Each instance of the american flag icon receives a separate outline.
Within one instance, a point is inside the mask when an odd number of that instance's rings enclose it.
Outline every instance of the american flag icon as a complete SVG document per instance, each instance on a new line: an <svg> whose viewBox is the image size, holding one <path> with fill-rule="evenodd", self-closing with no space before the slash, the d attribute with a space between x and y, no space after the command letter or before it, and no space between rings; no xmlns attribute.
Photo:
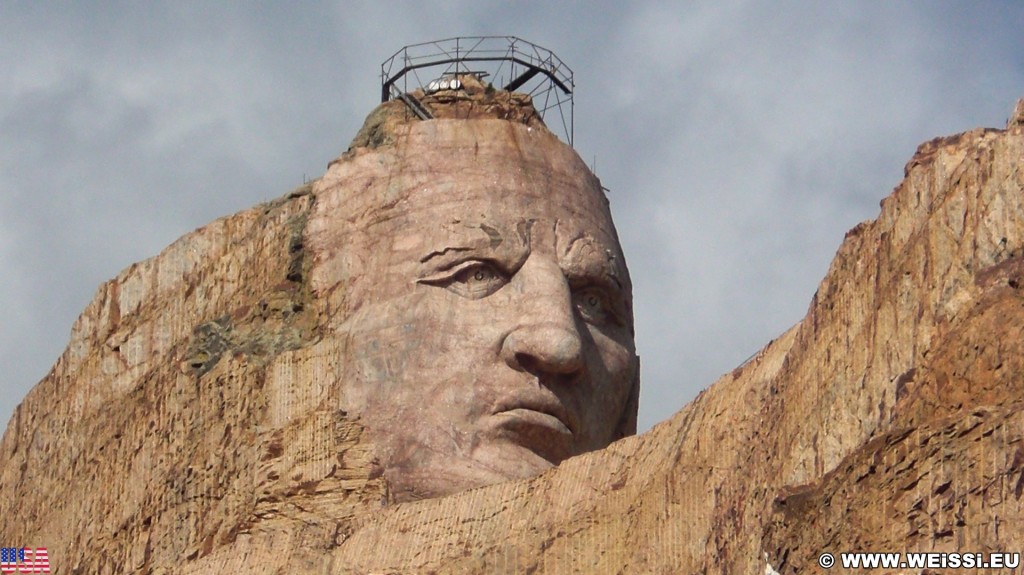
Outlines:
<svg viewBox="0 0 1024 575"><path fill-rule="evenodd" d="M51 573L47 552L46 548L37 548L33 550L29 548L1 548L0 553L0 573L9 574Z"/></svg>

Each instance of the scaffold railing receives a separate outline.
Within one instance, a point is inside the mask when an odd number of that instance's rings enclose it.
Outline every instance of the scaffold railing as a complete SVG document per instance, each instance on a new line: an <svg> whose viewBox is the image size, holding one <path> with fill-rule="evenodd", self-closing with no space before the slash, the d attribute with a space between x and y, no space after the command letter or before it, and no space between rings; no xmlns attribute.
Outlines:
<svg viewBox="0 0 1024 575"><path fill-rule="evenodd" d="M532 98L536 110L551 128L551 123L547 118L549 111L557 111L566 141L573 145L573 103L574 82L572 70L550 50L513 36L485 36L481 37L457 37L405 46L381 64L382 84L381 101L386 102L418 88L426 90L431 81L466 74L472 74L506 91L525 93Z"/></svg>

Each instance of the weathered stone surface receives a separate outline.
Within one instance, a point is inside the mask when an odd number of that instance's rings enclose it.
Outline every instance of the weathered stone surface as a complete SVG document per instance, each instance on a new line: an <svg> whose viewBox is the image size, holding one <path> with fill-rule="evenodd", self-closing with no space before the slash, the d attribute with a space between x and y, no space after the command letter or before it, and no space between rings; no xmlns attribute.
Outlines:
<svg viewBox="0 0 1024 575"><path fill-rule="evenodd" d="M493 119L418 121L397 134L395 147L357 150L332 166L314 188L316 200L306 230L305 248L311 255L309 284L315 299L324 306L324 338L334 340L340 365L335 386L325 401L361 417L395 501L417 499L538 473L570 456L597 449L635 431L638 365L634 349L629 277L601 186L571 149L546 130Z"/></svg>
<svg viewBox="0 0 1024 575"><path fill-rule="evenodd" d="M462 88L458 90L442 90L426 95L422 89L417 89L409 93L436 119L500 119L538 129L547 130L530 97L524 94L499 90L484 84L473 75L457 75ZM370 149L393 144L400 126L416 120L414 112L401 100L392 100L380 106L369 115L351 144L349 150Z"/></svg>
<svg viewBox="0 0 1024 575"><path fill-rule="evenodd" d="M1005 130L978 130L925 143L907 165L905 179L883 203L880 216L849 231L805 318L670 419L646 433L570 459L535 477L487 486L440 498L394 504L385 477L374 472L373 435L335 396L349 369L333 318L344 297L316 279L330 269L342 274L315 223L338 213L325 198L342 173L351 186L371 185L354 167L377 156L357 145L321 180L276 202L211 223L104 285L75 326L68 350L17 410L0 445L0 540L48 547L57 573L736 573L765 572L765 559L782 574L812 572L820 551L1014 550L1024 538L1024 419L1021 413L1024 312L1024 126L1011 120ZM449 120L393 126L366 140L402 147L401 138L428 138ZM526 124L515 123L516 138L531 137ZM476 127L495 120L469 120Z"/></svg>
<svg viewBox="0 0 1024 575"><path fill-rule="evenodd" d="M1012 114L1007 123L1007 129L1019 126L1024 126L1024 97L1023 99L1018 100Z"/></svg>

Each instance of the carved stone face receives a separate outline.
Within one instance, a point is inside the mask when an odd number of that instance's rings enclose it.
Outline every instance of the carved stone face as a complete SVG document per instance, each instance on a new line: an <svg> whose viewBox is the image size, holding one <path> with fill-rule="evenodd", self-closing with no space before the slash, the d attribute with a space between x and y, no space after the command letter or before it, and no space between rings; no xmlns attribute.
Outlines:
<svg viewBox="0 0 1024 575"><path fill-rule="evenodd" d="M378 450L378 460L398 500L436 496L507 479L532 476L574 455L604 447L616 439L635 432L635 385L638 368L633 339L630 282L602 190L573 151L546 132L507 122L486 120L418 122L394 148L362 155L355 163L381 173L360 183L334 173L338 191L319 195L313 234L330 255L314 266L314 285L347 284L331 301L342 309L334 332L348 341L342 406L359 414Z"/></svg>

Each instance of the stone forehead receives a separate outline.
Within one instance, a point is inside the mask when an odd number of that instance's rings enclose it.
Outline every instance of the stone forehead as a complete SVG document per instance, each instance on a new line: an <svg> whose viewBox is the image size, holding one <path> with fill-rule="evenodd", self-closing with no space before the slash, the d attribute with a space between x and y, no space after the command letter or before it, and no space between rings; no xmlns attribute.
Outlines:
<svg viewBox="0 0 1024 575"><path fill-rule="evenodd" d="M452 186L454 192L484 189L503 189L512 194L548 194L561 191L563 195L580 195L577 191L605 206L607 202L600 190L600 184L571 147L563 143L546 130L499 120L476 120L472 121L440 120L406 125L394 149L380 151L389 158L381 160L391 168L387 182L388 190L440 184Z"/></svg>
<svg viewBox="0 0 1024 575"><path fill-rule="evenodd" d="M404 220L423 210L431 213L444 212L443 206L450 206L453 214L474 210L506 216L541 212L548 206L561 217L597 219L611 227L609 207L599 182L574 151L547 131L500 120L435 120L404 125L393 146L363 151L335 162L317 187L317 206L312 233L338 233L343 230L364 231L395 219Z"/></svg>

